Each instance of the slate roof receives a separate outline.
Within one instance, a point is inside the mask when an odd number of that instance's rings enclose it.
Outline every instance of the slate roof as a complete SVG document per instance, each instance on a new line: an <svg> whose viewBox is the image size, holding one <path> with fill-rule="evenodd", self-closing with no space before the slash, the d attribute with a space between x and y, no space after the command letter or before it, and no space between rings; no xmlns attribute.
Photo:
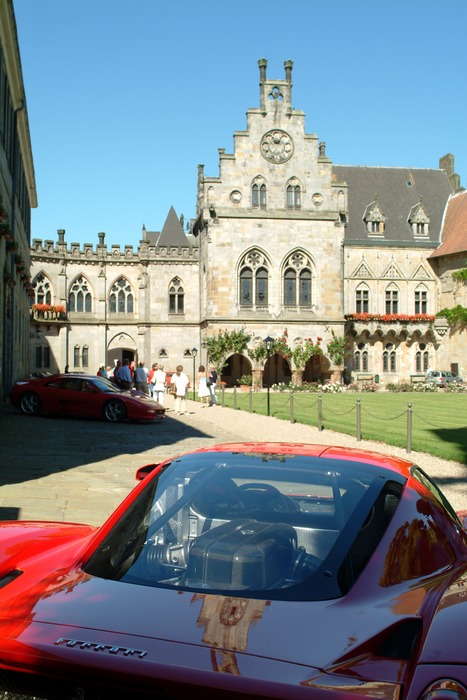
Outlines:
<svg viewBox="0 0 467 700"><path fill-rule="evenodd" d="M433 258L453 254L467 252L467 190L459 193L452 195L448 203L445 215L441 237L441 245L429 257Z"/></svg>
<svg viewBox="0 0 467 700"><path fill-rule="evenodd" d="M177 214L172 206L169 211L166 221L161 232L146 232L146 239L150 245L154 245L157 247L197 247L197 243L191 236L189 237L185 234Z"/></svg>
<svg viewBox="0 0 467 700"><path fill-rule="evenodd" d="M445 206L452 191L446 171L439 169L415 169L395 167L380 167L333 165L333 182L345 182L348 186L348 222L345 235L345 242L379 246L390 245L419 245L420 241L415 239L408 219L413 208L422 201L423 207L430 219L428 235L426 241L421 241L421 246L434 247L440 240L440 234ZM385 229L382 237L374 237L368 234L366 224L363 218L370 204L375 201L375 195L385 218Z"/></svg>

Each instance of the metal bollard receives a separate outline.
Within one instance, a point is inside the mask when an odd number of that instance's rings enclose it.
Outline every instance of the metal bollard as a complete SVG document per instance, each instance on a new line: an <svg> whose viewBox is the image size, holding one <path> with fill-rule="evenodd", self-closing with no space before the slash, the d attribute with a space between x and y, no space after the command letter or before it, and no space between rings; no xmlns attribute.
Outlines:
<svg viewBox="0 0 467 700"><path fill-rule="evenodd" d="M407 417L407 445L406 449L407 453L411 454L412 440L412 404L410 403L408 404Z"/></svg>
<svg viewBox="0 0 467 700"><path fill-rule="evenodd" d="M319 394L318 397L318 430L321 431L323 430L322 419L322 394Z"/></svg>
<svg viewBox="0 0 467 700"><path fill-rule="evenodd" d="M357 403L356 410L357 420L356 437L357 441L361 441L361 406L360 399L357 399Z"/></svg>

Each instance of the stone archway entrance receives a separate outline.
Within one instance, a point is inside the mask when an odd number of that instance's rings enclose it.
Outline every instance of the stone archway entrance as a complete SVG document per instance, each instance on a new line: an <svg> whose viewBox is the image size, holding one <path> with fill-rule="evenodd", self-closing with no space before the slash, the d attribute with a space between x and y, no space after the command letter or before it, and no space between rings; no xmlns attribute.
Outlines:
<svg viewBox="0 0 467 700"><path fill-rule="evenodd" d="M292 377L292 373L288 361L281 355L277 353L271 355L269 359L265 364L263 374L263 386L271 386L275 384L285 383L286 384L290 383Z"/></svg>
<svg viewBox="0 0 467 700"><path fill-rule="evenodd" d="M118 360L122 362L126 359L131 361L136 360L137 352L137 346L135 340L128 334L124 332L114 335L108 344L107 349L106 366L114 367Z"/></svg>

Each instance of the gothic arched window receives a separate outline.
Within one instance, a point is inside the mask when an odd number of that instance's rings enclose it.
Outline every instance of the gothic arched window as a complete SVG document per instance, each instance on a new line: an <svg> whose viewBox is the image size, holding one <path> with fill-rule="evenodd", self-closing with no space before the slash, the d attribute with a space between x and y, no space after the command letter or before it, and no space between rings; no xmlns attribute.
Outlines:
<svg viewBox="0 0 467 700"><path fill-rule="evenodd" d="M420 343L416 351L415 356L415 372L424 372L426 373L429 367L429 354L426 343Z"/></svg>
<svg viewBox="0 0 467 700"><path fill-rule="evenodd" d="M287 209L301 209L301 187L299 182L296 178L292 178L287 185L286 190L286 203Z"/></svg>
<svg viewBox="0 0 467 700"><path fill-rule="evenodd" d="M184 314L184 289L180 280L177 276L172 281L169 287L169 313L176 314Z"/></svg>
<svg viewBox="0 0 467 700"><path fill-rule="evenodd" d="M266 184L263 177L257 177L253 182L252 187L251 194L252 200L251 198L252 208L266 208L267 200L266 196L267 192Z"/></svg>
<svg viewBox="0 0 467 700"><path fill-rule="evenodd" d="M239 271L239 302L242 307L264 307L268 305L268 295L269 279L268 264L264 255L258 251L252 251L245 255L241 263Z"/></svg>
<svg viewBox="0 0 467 700"><path fill-rule="evenodd" d="M109 297L109 309L110 313L134 313L134 298L132 289L130 284L126 278L120 277L112 286Z"/></svg>
<svg viewBox="0 0 467 700"><path fill-rule="evenodd" d="M383 371L388 372L396 372L397 365L396 358L396 352L393 344L387 343L383 352Z"/></svg>
<svg viewBox="0 0 467 700"><path fill-rule="evenodd" d="M362 342L357 345L357 348L354 354L354 360L355 370L358 372L368 372L369 367L368 360L368 352L367 345Z"/></svg>
<svg viewBox="0 0 467 700"><path fill-rule="evenodd" d="M52 304L52 286L50 281L48 277L43 273L39 273L36 277L32 285L34 292L34 303L39 304Z"/></svg>
<svg viewBox="0 0 467 700"><path fill-rule="evenodd" d="M299 251L290 255L285 264L283 278L283 297L285 306L290 306L311 307L312 303L312 279L311 260L303 253Z"/></svg>
<svg viewBox="0 0 467 700"><path fill-rule="evenodd" d="M80 275L71 285L69 293L69 300L68 300L70 312L92 312L92 297L88 280L84 276Z"/></svg>

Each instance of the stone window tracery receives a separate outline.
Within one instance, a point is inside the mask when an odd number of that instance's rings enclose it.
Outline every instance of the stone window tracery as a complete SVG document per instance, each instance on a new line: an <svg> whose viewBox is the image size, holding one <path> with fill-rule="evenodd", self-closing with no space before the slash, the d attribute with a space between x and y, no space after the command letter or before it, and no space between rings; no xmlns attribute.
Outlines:
<svg viewBox="0 0 467 700"><path fill-rule="evenodd" d="M247 253L241 262L239 269L239 296L240 306L255 308L267 307L268 303L269 269L268 263L264 255L259 251L254 250Z"/></svg>
<svg viewBox="0 0 467 700"><path fill-rule="evenodd" d="M109 297L109 309L110 313L134 313L134 297L131 285L127 279L122 276L112 285Z"/></svg>
<svg viewBox="0 0 467 700"><path fill-rule="evenodd" d="M34 291L34 303L39 304L52 304L52 286L50 281L48 277L43 273L39 273L36 277L32 284Z"/></svg>
<svg viewBox="0 0 467 700"><path fill-rule="evenodd" d="M92 311L92 296L89 282L84 276L80 275L72 284L70 288L68 302L70 312L76 312L80 313L84 312L88 313Z"/></svg>
<svg viewBox="0 0 467 700"><path fill-rule="evenodd" d="M283 281L283 302L285 306L292 307L305 307L310 308L312 305L312 264L310 258L300 251L296 251L289 256L284 266Z"/></svg>

